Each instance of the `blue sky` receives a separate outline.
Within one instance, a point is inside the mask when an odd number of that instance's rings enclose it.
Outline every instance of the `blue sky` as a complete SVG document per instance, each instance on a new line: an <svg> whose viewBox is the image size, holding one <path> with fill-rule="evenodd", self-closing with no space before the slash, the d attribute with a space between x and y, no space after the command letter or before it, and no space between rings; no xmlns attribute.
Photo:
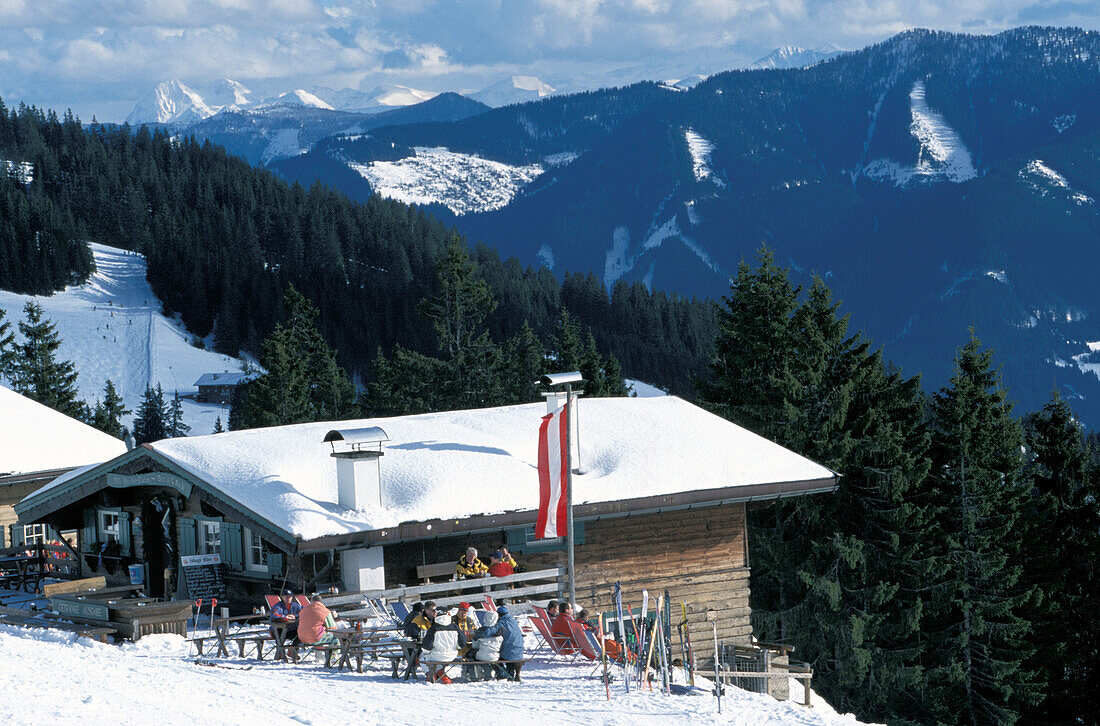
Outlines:
<svg viewBox="0 0 1100 726"><path fill-rule="evenodd" d="M58 109L70 107L84 119L120 120L158 81L175 78L194 85L229 76L263 95L314 85L371 89L382 83L399 83L429 90L475 90L513 74L532 74L555 85L625 67L647 66L662 78L747 64L779 45L861 47L913 26L984 34L1023 24L1075 25L1093 29L1100 27L1100 1L1037 0L593 0L0 0L0 94L7 102L20 100Z"/></svg>

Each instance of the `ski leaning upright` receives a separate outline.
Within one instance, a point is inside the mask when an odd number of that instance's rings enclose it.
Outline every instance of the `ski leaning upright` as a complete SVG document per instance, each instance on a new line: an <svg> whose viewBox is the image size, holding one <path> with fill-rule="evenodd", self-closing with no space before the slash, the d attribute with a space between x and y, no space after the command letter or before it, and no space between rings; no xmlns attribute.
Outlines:
<svg viewBox="0 0 1100 726"><path fill-rule="evenodd" d="M620 583L616 582L614 588L614 596L618 621L618 628L620 647L623 658L623 680L625 692L629 695L629 674L627 662L626 632L622 606L621 588Z"/></svg>

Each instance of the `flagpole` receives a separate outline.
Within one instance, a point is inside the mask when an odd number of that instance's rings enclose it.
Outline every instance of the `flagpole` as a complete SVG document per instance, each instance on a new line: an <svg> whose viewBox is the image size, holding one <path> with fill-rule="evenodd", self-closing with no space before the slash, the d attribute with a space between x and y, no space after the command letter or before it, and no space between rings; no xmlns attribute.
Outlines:
<svg viewBox="0 0 1100 726"><path fill-rule="evenodd" d="M570 384L566 384L566 442L567 502L567 549L569 588L569 598L571 609L570 616L574 614L576 610L575 569L574 548L573 493L572 452L573 406L573 394Z"/></svg>

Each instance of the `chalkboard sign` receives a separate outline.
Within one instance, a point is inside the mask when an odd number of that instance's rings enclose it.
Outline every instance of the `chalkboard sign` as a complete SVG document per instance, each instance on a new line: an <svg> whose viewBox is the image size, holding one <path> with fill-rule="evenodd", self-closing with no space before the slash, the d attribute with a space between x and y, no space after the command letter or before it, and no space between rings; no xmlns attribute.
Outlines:
<svg viewBox="0 0 1100 726"><path fill-rule="evenodd" d="M225 566L221 562L219 554L206 555L181 556L180 560L189 599L194 600L203 599L204 605L209 606L211 598L215 598L222 604L228 605L228 599L225 581Z"/></svg>

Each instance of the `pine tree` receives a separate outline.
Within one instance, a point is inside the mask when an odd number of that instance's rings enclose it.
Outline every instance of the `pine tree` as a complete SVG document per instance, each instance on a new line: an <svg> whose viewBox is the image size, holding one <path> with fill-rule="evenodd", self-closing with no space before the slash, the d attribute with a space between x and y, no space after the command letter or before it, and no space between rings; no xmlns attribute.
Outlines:
<svg viewBox="0 0 1100 726"><path fill-rule="evenodd" d="M6 311L0 308L0 379L13 380L15 362L17 353L16 354L14 334L11 329L11 324L5 320Z"/></svg>
<svg viewBox="0 0 1100 726"><path fill-rule="evenodd" d="M154 389L147 385L134 420L133 436L137 445L169 438L168 414L161 384Z"/></svg>
<svg viewBox="0 0 1100 726"><path fill-rule="evenodd" d="M932 581L926 634L928 645L924 661L927 667L926 693L932 718L944 723L1009 724L1016 722L1022 707L1035 699L1032 673L1028 673L1030 624L1026 618L1027 609L1034 604L1037 592L1021 578L1025 532L1021 519L1027 489L1021 482L1023 437L1019 422L1011 416L1012 406L992 364L993 351L983 350L972 332L970 341L959 351L950 383L935 395L931 408L933 465L928 495L935 523L925 544L937 557L936 579Z"/></svg>
<svg viewBox="0 0 1100 726"><path fill-rule="evenodd" d="M1043 693L1042 703L1027 712L1026 721L1036 723L1087 723L1100 713L1100 673L1095 665L1100 661L1100 624L1095 605L1100 595L1100 576L1096 564L1100 559L1100 484L1097 465L1085 443L1084 432L1067 403L1056 392L1043 409L1025 420L1025 438L1029 454L1028 471L1031 487L1024 525L1028 528L1024 578L1043 593L1042 601L1030 612L1035 627L1031 640Z"/></svg>
<svg viewBox="0 0 1100 726"><path fill-rule="evenodd" d="M125 435L125 430L121 422L122 417L130 413L129 409L125 408L125 403L112 382L109 378L105 383L103 400L96 404L93 414L92 425L104 432L116 438L123 439Z"/></svg>
<svg viewBox="0 0 1100 726"><path fill-rule="evenodd" d="M182 403L179 396L178 391L176 391L170 403L168 404L166 421L168 437L173 438L186 436L191 427L184 422Z"/></svg>
<svg viewBox="0 0 1100 726"><path fill-rule="evenodd" d="M19 323L19 329L24 339L23 343L15 346L15 360L12 381L15 390L28 397L72 417L84 420L88 417L87 406L77 398L77 375L74 364L69 361L58 361L56 357L61 341L52 322L44 318L40 305L34 302L27 302L24 308L26 320Z"/></svg>

